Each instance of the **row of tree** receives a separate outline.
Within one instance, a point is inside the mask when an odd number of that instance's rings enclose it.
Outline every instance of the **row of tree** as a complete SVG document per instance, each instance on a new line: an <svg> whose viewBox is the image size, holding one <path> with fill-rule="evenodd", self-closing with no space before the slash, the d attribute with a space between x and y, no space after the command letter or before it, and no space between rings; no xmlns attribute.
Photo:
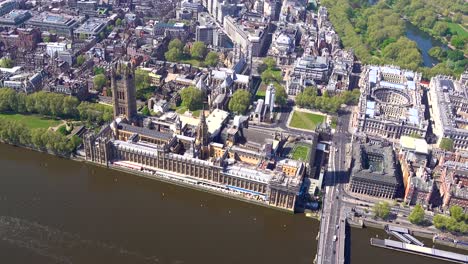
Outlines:
<svg viewBox="0 0 468 264"><path fill-rule="evenodd" d="M30 94L16 93L13 89L7 88L0 88L0 112L5 112L27 114L38 114L55 118L71 119L78 120L87 121L99 124L112 120L113 112L111 107L100 104L85 102L80 102L76 97L53 93L49 93L42 91Z"/></svg>
<svg viewBox="0 0 468 264"><path fill-rule="evenodd" d="M208 52L206 46L203 42L199 41L194 42L190 48L186 48L184 44L180 39L175 39L170 42L168 46L168 50L165 54L165 58L169 61L178 62L184 59L194 59L200 62L204 65L211 66L215 66L218 64L219 58L218 54L215 52Z"/></svg>
<svg viewBox="0 0 468 264"><path fill-rule="evenodd" d="M352 105L356 105L359 101L360 92L356 89L351 91L344 91L334 96L329 96L327 92L324 92L322 96L318 96L318 90L314 87L308 87L302 92L297 95L295 100L297 105L304 108L316 109L323 112L330 113L336 113L340 108L342 104Z"/></svg>
<svg viewBox="0 0 468 264"><path fill-rule="evenodd" d="M449 212L450 212L450 216L439 214L435 215L433 219L433 225L437 228L444 231L448 231L454 233L468 234L468 213L465 213L463 208L457 205L450 207ZM390 216L391 212L391 205L387 202L380 202L373 205L373 213L375 218L380 218L386 220ZM427 223L425 216L425 212L423 207L418 204L413 209L409 215L408 218L411 223L418 225L423 225Z"/></svg>
<svg viewBox="0 0 468 264"><path fill-rule="evenodd" d="M41 128L35 129L30 129L21 123L0 118L0 140L10 144L27 146L33 148L43 151L48 151L56 154L68 156L80 145L81 141L79 137L75 136L68 138L60 133Z"/></svg>
<svg viewBox="0 0 468 264"><path fill-rule="evenodd" d="M468 232L468 214L464 212L463 208L457 205L450 207L449 212L450 212L450 216L439 214L435 215L433 219L433 225L437 228L444 231L450 231L448 232L467 234ZM390 204L386 202L379 202L374 205L373 209L374 217L383 219L385 220L390 216L391 210ZM418 204L413 209L408 218L410 222L417 225L421 225L426 223L425 214L424 208Z"/></svg>
<svg viewBox="0 0 468 264"><path fill-rule="evenodd" d="M464 212L463 208L459 206L453 206L449 209L450 213L450 216L439 214L434 216L433 221L434 226L439 229L444 230L451 232L457 233L468 234L468 214Z"/></svg>
<svg viewBox="0 0 468 264"><path fill-rule="evenodd" d="M189 110L194 111L202 109L205 96L203 92L195 87L191 86L181 90L180 94L182 102L181 104L184 108ZM240 114L244 114L250 106L251 95L249 91L242 89L238 89L233 95L230 99L228 106L229 110L235 113Z"/></svg>

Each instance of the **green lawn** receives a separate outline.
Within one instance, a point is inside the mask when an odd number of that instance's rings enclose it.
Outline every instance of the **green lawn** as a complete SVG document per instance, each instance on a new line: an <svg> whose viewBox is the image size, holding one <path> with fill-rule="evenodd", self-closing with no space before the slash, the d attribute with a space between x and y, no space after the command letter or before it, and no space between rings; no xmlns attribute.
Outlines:
<svg viewBox="0 0 468 264"><path fill-rule="evenodd" d="M276 70L272 70L272 73L275 77L275 79L280 80L282 80L283 79L282 72L280 69L274 69Z"/></svg>
<svg viewBox="0 0 468 264"><path fill-rule="evenodd" d="M310 130L314 130L319 123L323 123L325 120L325 116L323 115L304 112L296 111L294 111L293 116L291 120L289 125L292 127L297 128Z"/></svg>
<svg viewBox="0 0 468 264"><path fill-rule="evenodd" d="M459 24L455 23L449 22L447 23L450 30L450 31L454 31L457 32L458 35L464 37L468 37L468 32L462 27Z"/></svg>
<svg viewBox="0 0 468 264"><path fill-rule="evenodd" d="M261 74L262 84L267 86L270 84L274 84L274 85L278 84L279 85L283 80L282 72L281 69L267 69Z"/></svg>
<svg viewBox="0 0 468 264"><path fill-rule="evenodd" d="M309 160L310 147L300 144L295 147L292 154L292 159L296 160L307 161Z"/></svg>
<svg viewBox="0 0 468 264"><path fill-rule="evenodd" d="M256 100L261 99L265 99L266 94L266 90L267 86L262 84L261 84L257 91L256 96Z"/></svg>
<svg viewBox="0 0 468 264"><path fill-rule="evenodd" d="M183 114L187 111L189 110L187 108L183 106L180 106L176 108L176 112L179 114ZM201 114L200 113L201 109L197 110L191 111L192 112L192 116L197 117Z"/></svg>
<svg viewBox="0 0 468 264"><path fill-rule="evenodd" d="M33 115L11 114L6 114L0 113L0 118L9 119L7 120L17 121L24 124L25 125L29 128L33 129L38 128L45 128L54 127L62 123L62 121L60 120L56 120L45 117L44 117L37 115Z"/></svg>
<svg viewBox="0 0 468 264"><path fill-rule="evenodd" d="M195 59L190 58L186 59L183 59L178 62L181 63L191 64L192 66L199 67L203 66L203 61L202 61Z"/></svg>

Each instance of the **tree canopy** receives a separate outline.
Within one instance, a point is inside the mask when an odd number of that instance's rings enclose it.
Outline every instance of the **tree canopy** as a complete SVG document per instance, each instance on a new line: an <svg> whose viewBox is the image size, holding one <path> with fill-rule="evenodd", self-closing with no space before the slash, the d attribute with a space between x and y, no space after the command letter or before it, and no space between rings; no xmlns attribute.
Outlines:
<svg viewBox="0 0 468 264"><path fill-rule="evenodd" d="M57 154L69 156L81 142L81 138L74 136L70 139L58 132L43 128L31 129L25 126L24 124L0 118L0 140L8 143L17 145L17 144L26 146L45 151L49 151Z"/></svg>
<svg viewBox="0 0 468 264"><path fill-rule="evenodd" d="M121 26L122 24L122 19L118 18L117 19L115 23L116 26Z"/></svg>
<svg viewBox="0 0 468 264"><path fill-rule="evenodd" d="M204 43L200 41L195 41L197 42L194 42L190 50L191 56L194 58L202 59L205 57L206 53L206 47Z"/></svg>
<svg viewBox="0 0 468 264"><path fill-rule="evenodd" d="M411 223L419 225L423 223L424 221L424 217L425 215L424 210L422 206L418 204L419 205L416 205L412 211L409 216L409 220Z"/></svg>
<svg viewBox="0 0 468 264"><path fill-rule="evenodd" d="M250 104L250 98L251 96L249 92L245 90L241 89L240 89L235 92L229 102L229 110L235 113L240 114L244 114L248 108Z"/></svg>
<svg viewBox="0 0 468 264"><path fill-rule="evenodd" d="M435 227L439 229L444 230L451 232L456 233L468 234L468 214L465 214L463 210L460 206L453 206L449 209L450 213L450 217L440 214L435 215L433 219L433 223Z"/></svg>
<svg viewBox="0 0 468 264"><path fill-rule="evenodd" d="M182 57L182 51L176 48L170 48L165 54L165 56L166 60L176 62L174 61L179 61Z"/></svg>
<svg viewBox="0 0 468 264"><path fill-rule="evenodd" d="M170 50L174 48L178 49L178 50L182 51L184 47L184 45L181 40L176 38L176 39L171 40L168 45L168 50Z"/></svg>
<svg viewBox="0 0 468 264"><path fill-rule="evenodd" d="M453 151L453 145L454 143L452 139L448 138L442 138L440 142L439 147L440 148L447 151Z"/></svg>
<svg viewBox="0 0 468 264"><path fill-rule="evenodd" d="M94 88L99 91L102 91L103 87L106 85L107 81L107 79L105 75L101 73L94 76L93 80Z"/></svg>
<svg viewBox="0 0 468 264"><path fill-rule="evenodd" d="M322 96L318 96L318 90L314 87L308 87L302 92L297 95L295 100L297 105L304 108L316 109L323 112L330 113L336 113L340 108L342 104L352 105L356 105L359 101L360 91L357 89L350 91L344 91L334 96L330 96L325 92Z"/></svg>
<svg viewBox="0 0 468 264"><path fill-rule="evenodd" d="M204 96L203 92L199 89L195 88L197 87L190 86L190 87L185 88L180 91L180 95L182 100L182 106L186 107L187 109L191 111L198 110L202 109L203 105Z"/></svg>
<svg viewBox="0 0 468 264"><path fill-rule="evenodd" d="M86 60L87 59L83 56L85 55L79 55L78 57L77 55L76 62L77 66L81 66Z"/></svg>
<svg viewBox="0 0 468 264"><path fill-rule="evenodd" d="M3 68L12 68L13 66L13 60L9 58L4 58L0 59L0 67Z"/></svg>
<svg viewBox="0 0 468 264"><path fill-rule="evenodd" d="M149 87L151 84L151 79L148 71L139 68L135 70L135 85L137 90L143 89Z"/></svg>
<svg viewBox="0 0 468 264"><path fill-rule="evenodd" d="M383 219L387 219L390 214L390 206L388 202L378 202L380 203L376 203L373 208L373 212L375 217Z"/></svg>
<svg viewBox="0 0 468 264"><path fill-rule="evenodd" d="M146 116L150 116L151 114L150 110L149 110L148 106L145 105L141 111L142 115Z"/></svg>
<svg viewBox="0 0 468 264"><path fill-rule="evenodd" d="M219 57L217 53L215 52L209 52L206 57L205 60L205 64L209 66L215 66L217 65L219 61Z"/></svg>
<svg viewBox="0 0 468 264"><path fill-rule="evenodd" d="M111 120L113 116L113 112L112 107L106 105L86 102L80 102L76 97L53 93L49 93L42 91L30 94L16 93L13 89L7 88L0 88L0 112L4 112L28 114L38 114L55 118L63 118L88 121L94 124L100 124Z"/></svg>
<svg viewBox="0 0 468 264"><path fill-rule="evenodd" d="M275 85L275 101L278 105L282 106L286 105L288 96L287 95L285 90L283 86L279 85Z"/></svg>
<svg viewBox="0 0 468 264"><path fill-rule="evenodd" d="M96 75L101 74L105 74L105 72L104 68L100 67L94 67L93 70L93 74Z"/></svg>
<svg viewBox="0 0 468 264"><path fill-rule="evenodd" d="M382 50L382 54L384 58L388 61L401 66L402 67L415 70L422 65L423 60L420 52L415 42L410 40L406 38L399 38L397 41L388 45Z"/></svg>
<svg viewBox="0 0 468 264"><path fill-rule="evenodd" d="M263 61L264 64L266 65L267 69L272 70L276 68L276 60L274 58L270 57L266 57Z"/></svg>
<svg viewBox="0 0 468 264"><path fill-rule="evenodd" d="M174 39L170 41L168 46L168 50L165 54L165 56L166 60L170 61L174 61L174 62L178 61L182 58L184 45L180 39Z"/></svg>

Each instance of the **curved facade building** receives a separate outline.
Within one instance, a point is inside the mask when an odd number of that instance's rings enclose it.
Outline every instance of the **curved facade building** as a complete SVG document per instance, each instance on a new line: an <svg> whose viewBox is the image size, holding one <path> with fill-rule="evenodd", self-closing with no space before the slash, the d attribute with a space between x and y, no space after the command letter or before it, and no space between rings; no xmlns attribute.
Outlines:
<svg viewBox="0 0 468 264"><path fill-rule="evenodd" d="M404 135L416 135L425 138L428 126L428 122L425 118L424 113L424 106L421 102L422 92L420 85L421 74L407 70L402 70L393 66L369 66L363 72L360 85L361 89L357 130L358 133L389 139L398 139Z"/></svg>

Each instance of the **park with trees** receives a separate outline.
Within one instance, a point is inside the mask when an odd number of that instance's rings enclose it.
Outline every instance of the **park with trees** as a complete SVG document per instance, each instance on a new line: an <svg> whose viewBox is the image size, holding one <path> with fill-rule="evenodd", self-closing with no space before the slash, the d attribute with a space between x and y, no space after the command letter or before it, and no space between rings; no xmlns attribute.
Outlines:
<svg viewBox="0 0 468 264"><path fill-rule="evenodd" d="M67 119L87 122L91 125L99 125L112 120L113 114L112 107L100 104L88 102L80 102L76 97L53 93L48 93L42 91L30 94L16 93L13 89L7 88L2 88L0 91L0 113L16 113L28 115L29 114L36 114L53 118Z"/></svg>
<svg viewBox="0 0 468 264"><path fill-rule="evenodd" d="M48 120L62 119L85 122L91 127L102 124L111 120L113 116L113 112L111 107L105 105L87 102L80 102L76 97L53 93L48 93L42 91L30 94L17 93L12 89L3 87L0 91L0 129L0 140L7 143L17 145L21 145L43 151L51 152L55 154L67 156L71 154L74 150L81 142L80 137L68 137L61 130L53 131L43 125L56 123L50 122ZM27 117L31 124L28 125L18 119L22 116Z"/></svg>
<svg viewBox="0 0 468 264"><path fill-rule="evenodd" d="M373 5L368 0L325 0L320 3L328 8L330 18L345 47L353 48L356 55L364 64L393 64L406 68L422 72L424 77L428 79L432 76L439 74L458 76L466 69L467 60L463 55L468 53L468 32L461 26L464 11L463 0L455 0L453 6L438 0L382 0ZM402 18L406 18L412 24L434 37L451 46L451 48L442 52L435 47L429 55L440 61L432 68L423 66L422 56L416 43L408 39L405 34L406 33L405 22Z"/></svg>
<svg viewBox="0 0 468 264"><path fill-rule="evenodd" d="M0 141L15 145L20 145L43 151L51 152L58 155L69 156L81 143L81 139L76 136L69 138L57 131L58 132L43 128L29 128L25 125L21 123L5 119L6 118L0 118Z"/></svg>

